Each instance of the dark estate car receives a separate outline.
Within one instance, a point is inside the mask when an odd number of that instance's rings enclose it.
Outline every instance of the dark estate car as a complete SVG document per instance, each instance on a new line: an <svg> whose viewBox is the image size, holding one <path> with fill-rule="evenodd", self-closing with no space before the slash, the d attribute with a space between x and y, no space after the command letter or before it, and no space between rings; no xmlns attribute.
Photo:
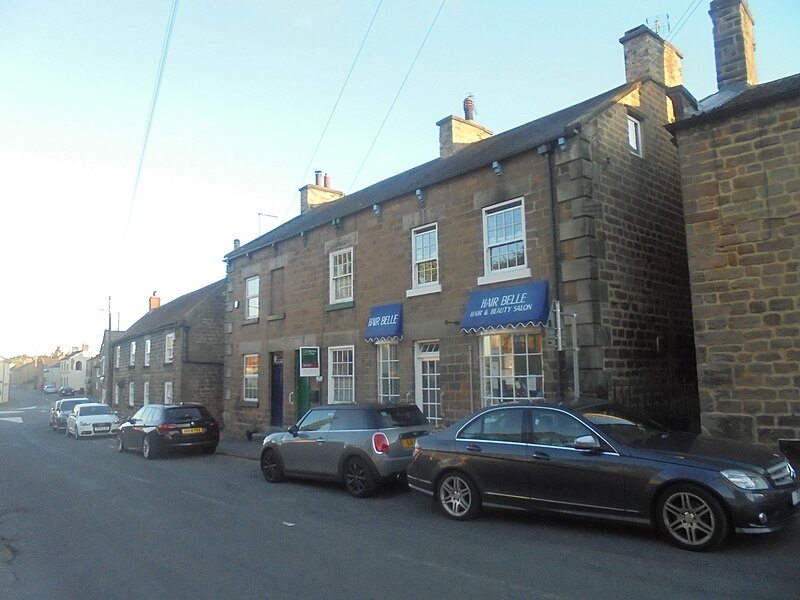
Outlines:
<svg viewBox="0 0 800 600"><path fill-rule="evenodd" d="M379 483L404 477L417 438L434 429L416 405L354 404L336 404L312 408L288 432L271 434L264 439L260 462L263 475L268 482L279 482L286 476L302 477L343 481L347 490L356 497L367 497L375 492Z"/></svg>
<svg viewBox="0 0 800 600"><path fill-rule="evenodd" d="M409 487L433 497L448 516L458 520L473 518L482 506L551 511L656 526L675 544L689 550L710 550L722 543L731 530L741 533L771 532L798 514L800 487L795 471L783 455L754 446L712 439L701 435L672 432L608 403L571 410L561 405L509 403L485 408L443 431L418 439L408 474Z"/></svg>
<svg viewBox="0 0 800 600"><path fill-rule="evenodd" d="M77 404L90 403L95 402L88 398L82 397L80 398L73 398L58 400L56 401L50 411L49 418L50 427L55 431L66 429L67 419L69 415Z"/></svg>
<svg viewBox="0 0 800 600"><path fill-rule="evenodd" d="M118 450L122 452L129 450L141 451L145 458L152 459L169 450L198 448L209 455L215 452L219 442L219 424L205 407L199 404L186 403L175 405L150 404L145 406L135 413L131 419L121 424L118 436Z"/></svg>
<svg viewBox="0 0 800 600"><path fill-rule="evenodd" d="M61 386L58 391L61 396L71 396L75 394L75 389L70 386Z"/></svg>

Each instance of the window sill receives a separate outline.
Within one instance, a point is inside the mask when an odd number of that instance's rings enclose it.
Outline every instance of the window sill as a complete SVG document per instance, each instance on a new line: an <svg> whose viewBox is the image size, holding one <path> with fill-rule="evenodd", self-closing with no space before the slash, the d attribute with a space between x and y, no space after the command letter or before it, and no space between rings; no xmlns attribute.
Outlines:
<svg viewBox="0 0 800 600"><path fill-rule="evenodd" d="M259 403L257 399L243 399L241 403L245 406L253 407L257 407Z"/></svg>
<svg viewBox="0 0 800 600"><path fill-rule="evenodd" d="M248 319L244 320L241 324L242 326L257 325L260 319L256 318L252 318L254 319Z"/></svg>
<svg viewBox="0 0 800 600"><path fill-rule="evenodd" d="M271 321L283 320L286 316L284 311L280 313L273 314L267 316L266 319L268 322Z"/></svg>
<svg viewBox="0 0 800 600"><path fill-rule="evenodd" d="M419 296L436 293L441 293L442 289L440 284L435 284L422 287L413 288L406 291L406 297L412 297Z"/></svg>
<svg viewBox="0 0 800 600"><path fill-rule="evenodd" d="M355 305L354 301L348 301L344 302L341 302L330 304L325 305L325 311L328 312L333 311L350 308L353 308Z"/></svg>
<svg viewBox="0 0 800 600"><path fill-rule="evenodd" d="M483 285L507 281L517 280L526 278L530 278L532 275L530 268L523 268L493 273L477 278L477 285Z"/></svg>

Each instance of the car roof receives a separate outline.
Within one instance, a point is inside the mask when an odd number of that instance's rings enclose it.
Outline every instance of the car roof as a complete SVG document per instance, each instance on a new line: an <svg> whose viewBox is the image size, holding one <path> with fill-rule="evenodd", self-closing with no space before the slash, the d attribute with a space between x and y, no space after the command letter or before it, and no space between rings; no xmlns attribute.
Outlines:
<svg viewBox="0 0 800 600"><path fill-rule="evenodd" d="M362 409L381 410L391 408L406 408L417 407L417 405L412 403L398 404L389 404L373 402L371 403L339 403L323 405L313 407L308 410L328 410L332 409L341 410L353 410Z"/></svg>
<svg viewBox="0 0 800 600"><path fill-rule="evenodd" d="M97 407L98 406L108 406L107 404L90 401L91 402L80 402L80 405L83 406Z"/></svg>

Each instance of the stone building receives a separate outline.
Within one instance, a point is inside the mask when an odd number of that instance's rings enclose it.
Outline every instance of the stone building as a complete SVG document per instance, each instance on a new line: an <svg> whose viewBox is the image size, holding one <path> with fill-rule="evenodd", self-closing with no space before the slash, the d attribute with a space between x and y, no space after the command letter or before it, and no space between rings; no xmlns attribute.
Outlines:
<svg viewBox="0 0 800 600"><path fill-rule="evenodd" d="M756 83L753 19L746 3L741 0L715 0L710 3L714 37L718 92L701 102L698 112L667 127L675 136L679 148L690 271L702 426L714 434L772 445L781 438L800 438L800 74L761 84Z"/></svg>
<svg viewBox="0 0 800 600"><path fill-rule="evenodd" d="M223 280L186 294L162 306L155 293L149 298L149 311L126 331L105 340L110 345L109 360L112 364L106 366L104 380L112 396L108 403L126 419L142 406L151 403L198 402L205 405L218 419L222 413L222 395L224 296L225 284Z"/></svg>
<svg viewBox="0 0 800 600"><path fill-rule="evenodd" d="M347 196L332 188L328 175L301 189L301 215L227 254L226 359L224 378L225 421L230 432L290 424L312 404L355 401L416 402L430 419L442 426L484 405L514 399L556 401L583 396L618 399L681 426L692 428L696 420L696 388L691 310L677 151L665 126L695 102L682 86L680 53L644 25L623 35L627 82L562 110L496 135L473 119L472 98L466 99L464 118L450 116L438 122L440 157ZM551 307L559 304L560 329Z"/></svg>

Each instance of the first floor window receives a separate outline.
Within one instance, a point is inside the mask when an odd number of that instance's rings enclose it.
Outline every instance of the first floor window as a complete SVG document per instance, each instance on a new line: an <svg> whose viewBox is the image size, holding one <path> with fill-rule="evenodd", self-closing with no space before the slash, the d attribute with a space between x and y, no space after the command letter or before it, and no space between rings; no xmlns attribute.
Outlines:
<svg viewBox="0 0 800 600"><path fill-rule="evenodd" d="M120 364L120 355L121 349L120 351L120 346L116 346L115 349L115 353L114 364L115 368L119 368Z"/></svg>
<svg viewBox="0 0 800 600"><path fill-rule="evenodd" d="M130 344L129 365L130 366L134 366L135 364L136 348L136 343L137 342L133 341Z"/></svg>
<svg viewBox="0 0 800 600"><path fill-rule="evenodd" d="M256 276L247 279L245 283L245 293L246 297L245 310L245 319L255 319L259 317L259 292L260 278Z"/></svg>
<svg viewBox="0 0 800 600"><path fill-rule="evenodd" d="M144 343L144 363L143 361L144 366L149 366L150 364L151 343L151 339L147 338Z"/></svg>
<svg viewBox="0 0 800 600"><path fill-rule="evenodd" d="M113 400L115 405L119 405L120 386L115 384L114 389L113 396Z"/></svg>
<svg viewBox="0 0 800 600"><path fill-rule="evenodd" d="M528 333L501 334L485 335L480 338L480 374L483 406L486 406L502 402L544 397L543 380L542 335Z"/></svg>
<svg viewBox="0 0 800 600"><path fill-rule="evenodd" d="M150 403L149 396L149 389L150 385L149 382L144 382L143 385L143 405L147 405Z"/></svg>
<svg viewBox="0 0 800 600"><path fill-rule="evenodd" d="M345 346L343 347L331 347L328 351L328 358L329 386L328 399L329 403L349 403L354 402L354 350L353 346Z"/></svg>
<svg viewBox="0 0 800 600"><path fill-rule="evenodd" d="M520 198L483 209L484 246L484 276L478 283L486 283L531 275L527 267L524 208L524 200Z"/></svg>
<svg viewBox="0 0 800 600"><path fill-rule="evenodd" d="M399 369L398 348L397 344L391 343L385 343L377 345L378 365L378 400L382 403L389 403L399 401Z"/></svg>
<svg viewBox="0 0 800 600"><path fill-rule="evenodd" d="M628 131L628 140L630 152L638 156L643 156L643 150L641 132L641 122L633 116L628 115L627 119Z"/></svg>
<svg viewBox="0 0 800 600"><path fill-rule="evenodd" d="M412 262L413 276L412 289L436 291L441 289L439 285L438 234L437 224L433 223L416 229L412 231Z"/></svg>
<svg viewBox="0 0 800 600"><path fill-rule="evenodd" d="M132 407L134 406L135 402L135 383L130 381L129 386L129 390L128 405Z"/></svg>
<svg viewBox="0 0 800 600"><path fill-rule="evenodd" d="M174 359L174 346L175 336L174 332L172 332L165 335L165 363L172 363Z"/></svg>
<svg viewBox="0 0 800 600"><path fill-rule="evenodd" d="M259 360L258 355L245 355L244 360L243 401L247 402L258 402L258 382Z"/></svg>
<svg viewBox="0 0 800 600"><path fill-rule="evenodd" d="M172 404L173 400L173 385L171 381L165 382L164 387L164 404Z"/></svg>
<svg viewBox="0 0 800 600"><path fill-rule="evenodd" d="M353 300L353 248L347 248L347 249L331 253L329 266L330 272L330 286L329 295L331 304Z"/></svg>

